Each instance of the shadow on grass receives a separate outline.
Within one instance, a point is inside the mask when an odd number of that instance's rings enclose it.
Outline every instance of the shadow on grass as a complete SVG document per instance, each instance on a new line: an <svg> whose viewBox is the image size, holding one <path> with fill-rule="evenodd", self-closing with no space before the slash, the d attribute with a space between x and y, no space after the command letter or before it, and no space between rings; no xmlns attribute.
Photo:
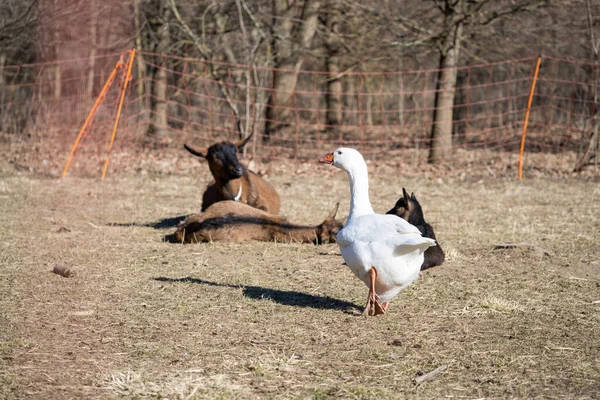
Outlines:
<svg viewBox="0 0 600 400"><path fill-rule="evenodd" d="M269 299L277 303L284 305L298 307L307 307L319 309L324 309L341 310L348 313L354 314L353 310L362 311L362 308L353 303L325 296L320 296L294 291L290 291L266 288L258 286L249 286L218 283L190 277L180 278L157 277L152 279L160 282L181 283L192 283L210 286L225 287L238 289L243 288L243 295L256 300Z"/></svg>
<svg viewBox="0 0 600 400"><path fill-rule="evenodd" d="M190 214L175 217L165 218L154 222L142 223L108 223L107 226L128 227L150 227L156 229L165 229L177 227L180 223L190 216Z"/></svg>

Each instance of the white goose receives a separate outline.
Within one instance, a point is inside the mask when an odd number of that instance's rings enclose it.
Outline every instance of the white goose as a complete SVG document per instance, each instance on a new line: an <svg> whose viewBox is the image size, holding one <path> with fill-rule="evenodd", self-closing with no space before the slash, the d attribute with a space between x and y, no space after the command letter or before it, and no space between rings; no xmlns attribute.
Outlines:
<svg viewBox="0 0 600 400"><path fill-rule="evenodd" d="M417 279L424 257L424 251L435 244L434 240L422 237L418 229L401 218L394 215L381 215L374 212L369 199L369 187L367 166L361 154L353 148L339 148L318 161L322 163L332 164L348 173L351 194L350 211L345 227L337 234L336 239L345 262L355 275L369 287L369 294L363 315L376 315L385 313L391 299Z"/></svg>

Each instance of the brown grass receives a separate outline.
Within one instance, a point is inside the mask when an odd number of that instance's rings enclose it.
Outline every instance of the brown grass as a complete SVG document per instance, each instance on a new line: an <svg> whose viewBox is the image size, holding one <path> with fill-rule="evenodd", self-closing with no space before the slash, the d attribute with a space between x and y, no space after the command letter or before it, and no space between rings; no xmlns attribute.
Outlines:
<svg viewBox="0 0 600 400"><path fill-rule="evenodd" d="M448 262L423 274L415 284L393 300L387 315L366 319L359 316L368 291L342 264L337 245L321 246L270 243L173 245L162 241L178 217L197 212L200 188L206 183L208 170L200 165L201 179L184 176L130 175L99 180L72 178L62 181L12 171L0 175L0 398L129 398L133 397L200 398L341 398L346 399L429 398L598 398L600 391L600 266L597 255L600 232L600 186L577 180L535 179L520 184L512 180L401 179L395 174L372 170L371 195L376 210L383 212L395 203L403 185L416 193L448 256ZM346 177L339 171L327 170L321 175L311 172L269 176L282 195L283 213L296 223L320 223L335 202L341 201L340 215L347 215L349 197ZM417 385L413 379L445 365L442 373ZM526 242L535 245L494 251L494 244ZM51 272L55 265L69 269L74 275L66 278Z"/></svg>

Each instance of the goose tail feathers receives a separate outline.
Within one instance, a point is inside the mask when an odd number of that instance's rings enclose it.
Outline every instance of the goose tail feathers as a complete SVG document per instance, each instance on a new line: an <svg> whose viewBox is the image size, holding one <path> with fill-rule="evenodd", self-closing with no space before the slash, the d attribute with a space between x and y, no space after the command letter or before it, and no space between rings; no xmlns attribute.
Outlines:
<svg viewBox="0 0 600 400"><path fill-rule="evenodd" d="M413 252L418 250L421 254L428 248L436 245L435 240L428 238L420 236L414 235L406 235L410 237L404 237L401 242L396 244L394 251L394 256L402 256Z"/></svg>

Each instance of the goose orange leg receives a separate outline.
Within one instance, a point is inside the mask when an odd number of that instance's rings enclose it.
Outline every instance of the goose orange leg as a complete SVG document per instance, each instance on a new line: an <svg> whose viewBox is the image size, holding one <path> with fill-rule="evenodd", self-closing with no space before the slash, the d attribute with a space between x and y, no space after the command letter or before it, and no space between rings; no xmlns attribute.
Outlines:
<svg viewBox="0 0 600 400"><path fill-rule="evenodd" d="M370 286L369 293L366 305L364 310L362 314L364 316L374 316L384 314L387 307L387 304L385 308L378 302L376 293L375 292L375 282L377 277L377 273L376 268L372 267L369 272L370 278Z"/></svg>

